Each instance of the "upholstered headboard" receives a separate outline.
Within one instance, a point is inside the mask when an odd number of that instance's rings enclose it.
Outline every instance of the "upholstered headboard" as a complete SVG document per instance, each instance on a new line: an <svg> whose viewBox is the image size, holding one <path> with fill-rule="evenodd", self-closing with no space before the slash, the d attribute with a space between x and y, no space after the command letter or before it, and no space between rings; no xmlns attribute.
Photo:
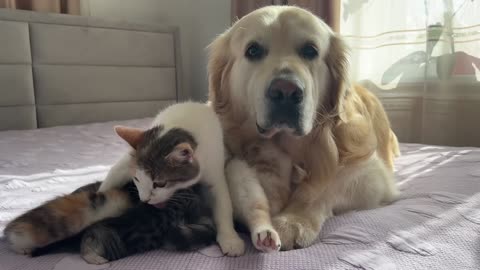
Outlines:
<svg viewBox="0 0 480 270"><path fill-rule="evenodd" d="M169 26L147 25L107 21L98 18L19 11L0 9L0 130L15 129L28 129L53 126L138 118L155 115L162 107L184 98L181 82L180 51L178 28Z"/></svg>

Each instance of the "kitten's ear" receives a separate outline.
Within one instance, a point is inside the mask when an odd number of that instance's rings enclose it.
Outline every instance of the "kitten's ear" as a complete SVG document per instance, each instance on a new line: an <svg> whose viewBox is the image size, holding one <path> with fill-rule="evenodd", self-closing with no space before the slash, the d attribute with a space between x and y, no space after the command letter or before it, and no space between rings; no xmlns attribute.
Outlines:
<svg viewBox="0 0 480 270"><path fill-rule="evenodd" d="M123 139L128 143L135 149L136 149L138 145L142 140L144 136L144 131L141 129L123 126L115 126L114 128L116 133Z"/></svg>
<svg viewBox="0 0 480 270"><path fill-rule="evenodd" d="M182 143L175 146L175 147L171 153L166 156L166 160L174 164L185 163L185 162L192 163L193 161L193 155L194 151L189 143Z"/></svg>

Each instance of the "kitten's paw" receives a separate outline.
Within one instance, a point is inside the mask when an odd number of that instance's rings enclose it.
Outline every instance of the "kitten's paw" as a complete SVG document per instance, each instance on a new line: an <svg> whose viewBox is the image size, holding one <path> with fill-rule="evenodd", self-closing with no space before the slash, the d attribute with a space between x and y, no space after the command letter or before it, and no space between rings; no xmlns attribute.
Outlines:
<svg viewBox="0 0 480 270"><path fill-rule="evenodd" d="M92 264L99 265L104 264L110 262L107 259L99 255L92 251L90 252L83 253L81 256L87 263Z"/></svg>
<svg viewBox="0 0 480 270"><path fill-rule="evenodd" d="M92 264L100 264L126 257L128 253L124 244L119 235L115 231L115 230L105 226L101 223L97 223L84 232L81 240L80 251L83 258L88 262Z"/></svg>
<svg viewBox="0 0 480 270"><path fill-rule="evenodd" d="M84 260L90 264L98 264L96 265L108 263L110 261L102 256L105 252L104 251L104 247L92 236L87 236L82 239L81 248L81 256Z"/></svg>
<svg viewBox="0 0 480 270"><path fill-rule="evenodd" d="M228 256L234 257L243 255L245 251L245 245L244 240L240 238L236 232L234 233L221 235L220 233L217 237L217 241L223 253Z"/></svg>
<svg viewBox="0 0 480 270"><path fill-rule="evenodd" d="M278 234L272 226L268 225L269 226L264 226L256 228L251 234L252 242L254 244L255 248L263 252L272 252L277 251L281 248L281 243L280 238Z"/></svg>

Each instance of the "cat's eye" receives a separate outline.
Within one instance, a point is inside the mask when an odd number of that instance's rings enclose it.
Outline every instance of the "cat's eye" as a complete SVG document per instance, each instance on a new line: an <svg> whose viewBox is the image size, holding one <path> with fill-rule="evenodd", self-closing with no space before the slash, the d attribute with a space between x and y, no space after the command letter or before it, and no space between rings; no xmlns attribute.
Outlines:
<svg viewBox="0 0 480 270"><path fill-rule="evenodd" d="M298 52L301 57L307 60L312 60L318 56L318 50L314 45L310 43L306 43L300 48L299 52Z"/></svg>
<svg viewBox="0 0 480 270"><path fill-rule="evenodd" d="M166 187L167 183L166 185L166 182L161 182L163 183L158 182L154 182L153 185L154 188L162 188Z"/></svg>
<svg viewBox="0 0 480 270"><path fill-rule="evenodd" d="M134 181L139 182L139 179L137 177L133 177L133 179Z"/></svg>
<svg viewBox="0 0 480 270"><path fill-rule="evenodd" d="M186 157L190 155L190 151L187 149L185 149L181 151L181 155L184 157Z"/></svg>
<svg viewBox="0 0 480 270"><path fill-rule="evenodd" d="M263 46L256 42L253 42L248 45L246 50L245 53L245 57L251 61L256 61L260 60L266 56L267 52L267 51Z"/></svg>

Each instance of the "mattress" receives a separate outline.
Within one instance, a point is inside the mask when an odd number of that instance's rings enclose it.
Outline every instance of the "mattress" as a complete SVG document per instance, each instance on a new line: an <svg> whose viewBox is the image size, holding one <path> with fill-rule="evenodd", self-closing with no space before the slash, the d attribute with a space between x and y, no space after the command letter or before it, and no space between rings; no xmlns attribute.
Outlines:
<svg viewBox="0 0 480 270"><path fill-rule="evenodd" d="M318 241L309 248L284 252L266 254L257 252L249 243L245 256L235 258L224 257L216 245L192 252L178 253L159 250L136 255L103 265L89 265L82 261L78 254L61 253L32 258L14 253L9 250L3 236L0 240L0 270L27 269L69 269L208 269L212 270L241 269L404 269L480 269L480 148L459 148L410 144L401 144L402 156L396 160L396 178L403 195L393 204L378 209L351 212L329 219L325 224ZM101 123L76 126L67 126L33 130L0 132L0 230L15 216L53 197L71 192L78 187L104 178L109 168L128 147L113 133L113 126L117 124L146 127L152 119L146 119Z"/></svg>

